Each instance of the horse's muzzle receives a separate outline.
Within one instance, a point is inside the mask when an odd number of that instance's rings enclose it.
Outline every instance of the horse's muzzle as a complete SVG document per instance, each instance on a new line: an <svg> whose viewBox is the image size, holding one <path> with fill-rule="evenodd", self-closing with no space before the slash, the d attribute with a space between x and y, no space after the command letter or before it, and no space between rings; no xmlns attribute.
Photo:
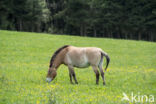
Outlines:
<svg viewBox="0 0 156 104"><path fill-rule="evenodd" d="M47 83L48 82L51 82L52 80L52 78L46 78Z"/></svg>

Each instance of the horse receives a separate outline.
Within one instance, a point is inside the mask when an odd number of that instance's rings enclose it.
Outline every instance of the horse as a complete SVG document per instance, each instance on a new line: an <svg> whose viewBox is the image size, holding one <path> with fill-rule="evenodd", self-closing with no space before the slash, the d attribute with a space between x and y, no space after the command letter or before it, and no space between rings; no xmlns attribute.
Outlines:
<svg viewBox="0 0 156 104"><path fill-rule="evenodd" d="M75 84L78 84L78 82L76 78L76 75L74 71L74 67L81 68L85 68L89 66L92 66L93 71L95 72L96 78L96 84L99 84L99 73L98 68L99 68L101 75L101 76L103 80L103 85L107 84L105 83L104 72L102 67L103 65L103 60L105 55L107 61L105 69L105 72L107 68L110 61L108 54L101 49L96 47L77 47L69 45L65 45L63 46L57 50L55 52L52 56L52 59L51 57L49 68L46 79L47 82L51 82L55 78L57 74L57 70L61 64L68 66L69 71L70 83L73 84L74 84L72 80L73 78L75 82Z"/></svg>

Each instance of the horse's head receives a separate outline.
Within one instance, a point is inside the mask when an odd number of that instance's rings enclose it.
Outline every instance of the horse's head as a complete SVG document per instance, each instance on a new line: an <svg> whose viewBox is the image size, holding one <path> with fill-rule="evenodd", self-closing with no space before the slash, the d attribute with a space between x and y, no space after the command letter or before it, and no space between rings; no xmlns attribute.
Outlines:
<svg viewBox="0 0 156 104"><path fill-rule="evenodd" d="M47 82L51 82L56 76L57 75L56 68L52 68L50 67L48 71L46 80Z"/></svg>

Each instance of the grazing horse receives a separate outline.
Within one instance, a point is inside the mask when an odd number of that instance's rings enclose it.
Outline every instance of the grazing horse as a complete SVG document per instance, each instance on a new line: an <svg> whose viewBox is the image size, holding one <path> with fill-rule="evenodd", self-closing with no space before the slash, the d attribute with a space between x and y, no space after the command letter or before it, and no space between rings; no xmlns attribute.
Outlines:
<svg viewBox="0 0 156 104"><path fill-rule="evenodd" d="M99 82L99 74L98 67L100 71L103 81L103 85L105 85L105 82L103 68L102 69L103 63L103 58L105 55L107 62L105 70L107 69L110 59L108 55L103 51L102 50L102 49L94 47L76 47L68 45L65 45L57 50L53 55L50 61L49 69L48 72L46 81L51 82L55 78L57 74L57 70L60 65L63 64L67 66L68 66L70 79L70 81L73 85L72 78L74 78L76 84L78 84L74 70L74 67L80 68L84 68L89 66L91 65L96 75L96 84L100 83Z"/></svg>

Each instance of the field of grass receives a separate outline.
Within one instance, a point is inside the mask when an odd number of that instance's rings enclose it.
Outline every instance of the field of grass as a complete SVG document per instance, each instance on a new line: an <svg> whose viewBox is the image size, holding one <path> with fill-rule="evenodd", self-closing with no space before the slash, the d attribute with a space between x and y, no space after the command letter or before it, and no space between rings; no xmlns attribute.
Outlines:
<svg viewBox="0 0 156 104"><path fill-rule="evenodd" d="M120 40L100 38L93 38L73 36L59 35L54 35L38 33L19 32L9 31L4 31L0 30L0 104L119 104L136 103L131 101L121 100L123 97L123 93L126 93L128 97L133 93L138 96L145 95L149 96L150 95L156 96L156 43L142 41ZM56 78L53 82L49 83L45 81L50 59L55 50L62 46L67 44L81 47L92 46L101 48L109 54L111 60L108 69L105 74L106 82L106 86L103 86L101 76L100 79L99 85L95 85L95 75L91 67L83 69L75 68L77 79L79 83L78 85L71 85L69 79L68 68L63 65L58 69L58 73ZM156 101L155 101L151 104L154 104Z"/></svg>

